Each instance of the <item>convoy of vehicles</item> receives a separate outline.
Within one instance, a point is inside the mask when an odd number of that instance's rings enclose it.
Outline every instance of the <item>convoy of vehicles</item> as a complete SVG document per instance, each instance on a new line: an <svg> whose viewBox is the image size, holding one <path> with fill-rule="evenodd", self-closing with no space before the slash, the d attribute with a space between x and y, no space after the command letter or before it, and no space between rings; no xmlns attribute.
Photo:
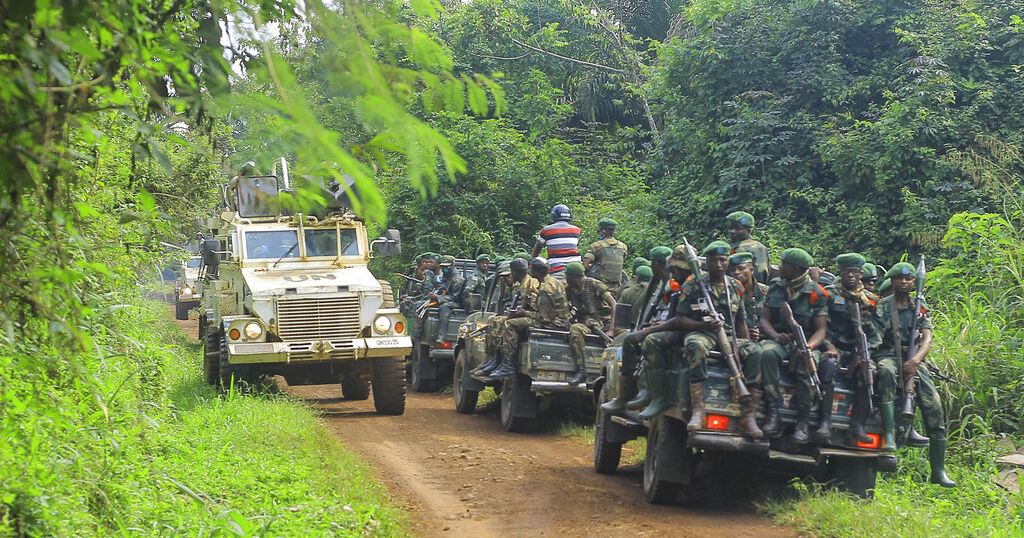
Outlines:
<svg viewBox="0 0 1024 538"><path fill-rule="evenodd" d="M175 283L175 316L179 321L188 319L190 311L198 307L202 293L202 282L199 277L202 260L202 256L191 256L182 262Z"/></svg>

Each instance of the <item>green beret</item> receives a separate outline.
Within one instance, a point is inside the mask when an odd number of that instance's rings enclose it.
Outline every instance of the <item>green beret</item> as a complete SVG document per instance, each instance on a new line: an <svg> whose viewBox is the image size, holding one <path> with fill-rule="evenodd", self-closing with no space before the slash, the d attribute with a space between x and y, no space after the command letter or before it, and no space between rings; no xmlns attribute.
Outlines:
<svg viewBox="0 0 1024 538"><path fill-rule="evenodd" d="M489 255L487 254L480 254L480 255L476 257L475 262L476 260L476 263L486 262L490 262L491 260Z"/></svg>
<svg viewBox="0 0 1024 538"><path fill-rule="evenodd" d="M733 224L753 229L755 225L754 217L749 213L742 211L737 211L727 215L726 219L729 224Z"/></svg>
<svg viewBox="0 0 1024 538"><path fill-rule="evenodd" d="M598 228L616 228L619 224L613 219L609 218L601 218L598 223Z"/></svg>
<svg viewBox="0 0 1024 538"><path fill-rule="evenodd" d="M577 262L572 262L567 265L565 269L566 275L581 276L585 275L585 268L581 263Z"/></svg>
<svg viewBox="0 0 1024 538"><path fill-rule="evenodd" d="M885 275L887 279L891 279L897 276L914 276L916 281L916 269L912 264L905 262L899 262L892 267Z"/></svg>
<svg viewBox="0 0 1024 538"><path fill-rule="evenodd" d="M846 253L836 256L835 262L839 269L847 268L855 268L862 269L866 261L865 257L858 253Z"/></svg>
<svg viewBox="0 0 1024 538"><path fill-rule="evenodd" d="M432 252L428 252L423 255L424 258L431 259L436 261L440 260L441 256L439 254Z"/></svg>
<svg viewBox="0 0 1024 538"><path fill-rule="evenodd" d="M650 267L650 262L648 259L641 257L635 257L632 262L632 269L635 273L639 267L644 266Z"/></svg>
<svg viewBox="0 0 1024 538"><path fill-rule="evenodd" d="M514 254L512 258L521 258L528 261L533 257L528 253L524 251L521 251Z"/></svg>
<svg viewBox="0 0 1024 538"><path fill-rule="evenodd" d="M731 246L724 241L717 240L710 243L702 250L702 255L707 256L730 255L731 251Z"/></svg>
<svg viewBox="0 0 1024 538"><path fill-rule="evenodd" d="M650 250L649 257L652 262L659 262L664 263L667 259L672 253L672 249L666 246L657 246Z"/></svg>
<svg viewBox="0 0 1024 538"><path fill-rule="evenodd" d="M636 269L635 274L639 282L646 282L650 281L653 277L653 271L651 267L647 266L641 266Z"/></svg>
<svg viewBox="0 0 1024 538"><path fill-rule="evenodd" d="M806 268L810 267L814 265L814 261L810 254L800 248L790 248L783 251L780 259L781 261Z"/></svg>
<svg viewBox="0 0 1024 538"><path fill-rule="evenodd" d="M864 280L868 280L877 278L877 269L875 265L869 262L865 262L862 268L863 275L862 278Z"/></svg>
<svg viewBox="0 0 1024 538"><path fill-rule="evenodd" d="M453 265L455 260L453 256L449 255L445 255L441 257L440 261L440 265L445 266L449 266Z"/></svg>
<svg viewBox="0 0 1024 538"><path fill-rule="evenodd" d="M882 281L877 290L878 293L883 293L887 291L891 288L892 283L890 279L887 278Z"/></svg>
<svg viewBox="0 0 1024 538"><path fill-rule="evenodd" d="M729 259L730 265L737 265L744 264L748 263L753 264L755 260L753 254L750 252L743 251L732 255Z"/></svg>

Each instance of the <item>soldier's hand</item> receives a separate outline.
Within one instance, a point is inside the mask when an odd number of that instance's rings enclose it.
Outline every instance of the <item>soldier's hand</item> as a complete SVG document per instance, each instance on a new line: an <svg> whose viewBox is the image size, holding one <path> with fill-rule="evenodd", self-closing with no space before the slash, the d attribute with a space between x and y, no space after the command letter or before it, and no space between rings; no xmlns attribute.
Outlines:
<svg viewBox="0 0 1024 538"><path fill-rule="evenodd" d="M748 326L748 334L749 340L756 342L761 340L761 336L759 327L755 326Z"/></svg>
<svg viewBox="0 0 1024 538"><path fill-rule="evenodd" d="M712 319L706 322L708 327L712 332L716 332L721 329L724 328L725 324L723 320L719 319Z"/></svg>
<svg viewBox="0 0 1024 538"><path fill-rule="evenodd" d="M789 333L777 333L774 339L774 341L783 346L788 344L794 341L794 336Z"/></svg>
<svg viewBox="0 0 1024 538"><path fill-rule="evenodd" d="M902 371L905 378L909 379L916 375L919 363L911 359L904 362L903 364Z"/></svg>
<svg viewBox="0 0 1024 538"><path fill-rule="evenodd" d="M830 345L824 353L825 356L834 359L838 359L839 355L838 349Z"/></svg>

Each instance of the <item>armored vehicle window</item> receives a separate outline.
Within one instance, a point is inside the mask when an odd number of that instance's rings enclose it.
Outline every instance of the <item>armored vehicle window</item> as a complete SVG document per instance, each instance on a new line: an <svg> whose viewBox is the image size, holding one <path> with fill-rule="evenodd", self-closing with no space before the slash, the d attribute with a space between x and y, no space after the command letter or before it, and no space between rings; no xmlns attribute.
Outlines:
<svg viewBox="0 0 1024 538"><path fill-rule="evenodd" d="M238 178L235 186L237 209L240 216L249 218L275 216L280 214L280 207L279 190L276 177L271 176L263 177L246 177Z"/></svg>
<svg viewBox="0 0 1024 538"><path fill-rule="evenodd" d="M297 245L298 239L296 230L276 230L272 231L250 231L245 233L247 257L259 259L298 258L300 253Z"/></svg>
<svg viewBox="0 0 1024 538"><path fill-rule="evenodd" d="M307 257L329 256L334 257L338 255L337 246L337 234L335 229L305 229L305 238L306 253ZM351 229L341 229L341 240L342 256L359 256L359 250L355 230Z"/></svg>

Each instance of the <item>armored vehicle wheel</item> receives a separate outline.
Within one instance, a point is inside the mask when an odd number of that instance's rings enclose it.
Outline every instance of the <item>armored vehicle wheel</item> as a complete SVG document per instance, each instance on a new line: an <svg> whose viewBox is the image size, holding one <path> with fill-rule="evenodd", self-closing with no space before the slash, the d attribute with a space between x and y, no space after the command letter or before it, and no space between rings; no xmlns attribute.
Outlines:
<svg viewBox="0 0 1024 538"><path fill-rule="evenodd" d="M373 399L376 412L383 415L400 415L404 414L406 398L406 383L404 373L404 357L385 357L373 359L371 367L371 375Z"/></svg>
<svg viewBox="0 0 1024 538"><path fill-rule="evenodd" d="M418 346L413 350L409 376L410 385L413 391L423 393L436 391L436 381L422 378L422 360L430 360L429 358L423 359L425 354L429 357L429 347L425 346Z"/></svg>
<svg viewBox="0 0 1024 538"><path fill-rule="evenodd" d="M500 396L500 413L501 423L505 431L517 433L525 431L530 420L526 417L520 417L514 416L514 410L517 406L517 399L525 397L535 397L528 389L523 386L524 381L519 373L505 379L502 385L502 390Z"/></svg>
<svg viewBox="0 0 1024 538"><path fill-rule="evenodd" d="M663 415L656 418L649 429L647 436L647 446L643 474L643 492L648 502L652 504L664 504L676 499L683 485L677 481L669 480L670 469L682 460L687 458L685 443L683 424Z"/></svg>
<svg viewBox="0 0 1024 538"><path fill-rule="evenodd" d="M866 499L872 498L876 484L877 474L876 461L871 458L833 458L830 462L837 487L858 497Z"/></svg>
<svg viewBox="0 0 1024 538"><path fill-rule="evenodd" d="M354 374L350 374L343 377L341 381L341 386L342 396L344 400L357 401L363 401L368 399L370 394L370 382L367 378Z"/></svg>
<svg viewBox="0 0 1024 538"><path fill-rule="evenodd" d="M453 392L456 411L462 414L472 414L475 412L479 395L479 391L469 390L463 388L462 383L466 366L466 358L464 350L459 350L456 355L454 367L453 380Z"/></svg>
<svg viewBox="0 0 1024 538"><path fill-rule="evenodd" d="M180 303L176 297L175 306L175 318L178 320L189 320L189 313L190 309L187 304Z"/></svg>
<svg viewBox="0 0 1024 538"><path fill-rule="evenodd" d="M226 391L232 386L232 378L236 390L243 388L243 385L253 385L255 381L249 366L231 365L228 360L228 350L225 336L220 335L220 350L218 358L219 366L218 370L220 386L221 390Z"/></svg>
<svg viewBox="0 0 1024 538"><path fill-rule="evenodd" d="M607 431L610 426L610 417L602 412L600 405L609 399L607 394L608 389L607 384L601 388L599 403L596 407L595 428L594 469L598 474L615 474L621 459L621 452L623 443L609 442L607 438Z"/></svg>
<svg viewBox="0 0 1024 538"><path fill-rule="evenodd" d="M220 377L220 357L221 353L220 342L220 337L216 331L209 331L205 333L204 345L203 366L204 378L207 384L213 386L217 385Z"/></svg>

